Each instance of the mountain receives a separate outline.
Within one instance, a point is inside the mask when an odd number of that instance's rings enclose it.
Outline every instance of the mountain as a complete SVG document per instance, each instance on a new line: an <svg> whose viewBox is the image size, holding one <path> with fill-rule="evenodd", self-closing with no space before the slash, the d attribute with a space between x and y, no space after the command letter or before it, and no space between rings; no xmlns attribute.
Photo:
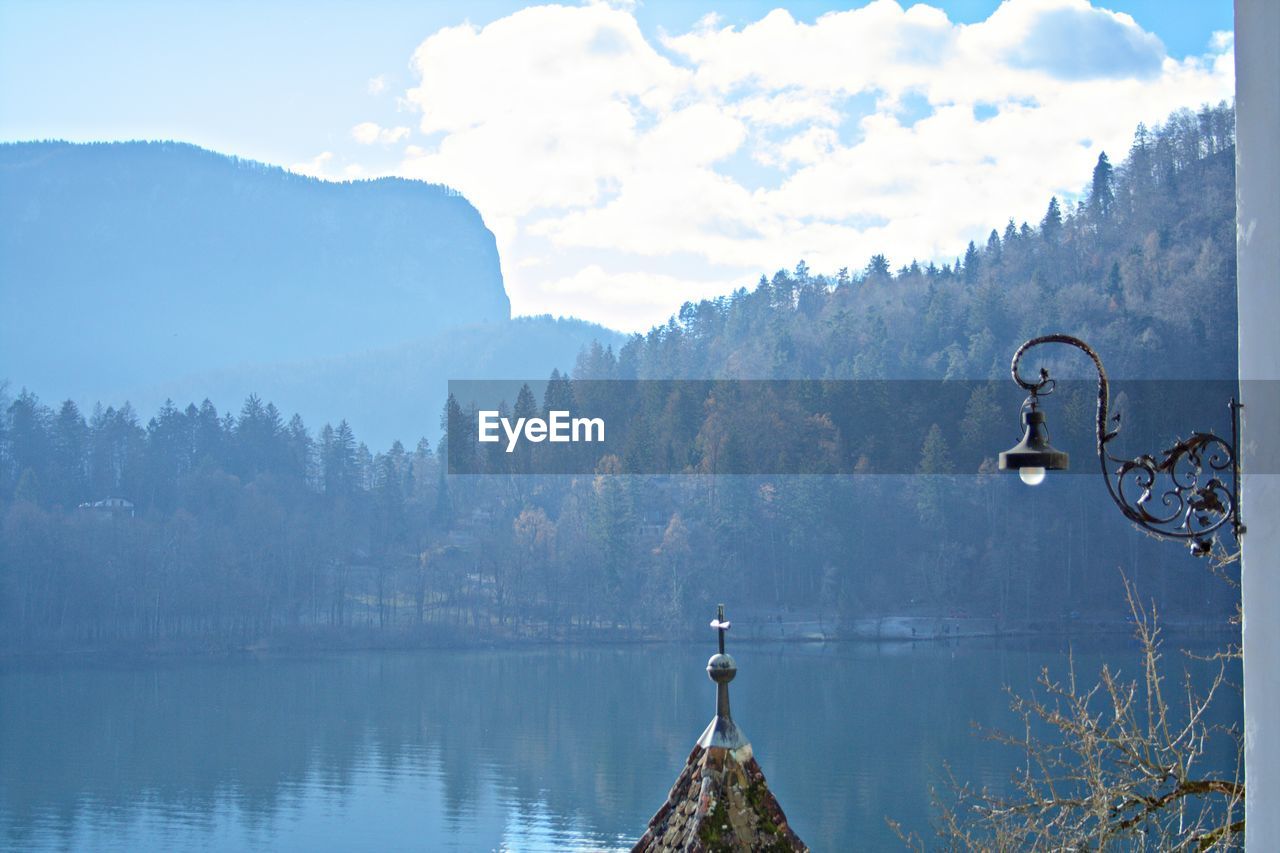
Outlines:
<svg viewBox="0 0 1280 853"><path fill-rule="evenodd" d="M542 317L512 321L493 235L469 201L446 187L399 179L333 183L174 142L101 143L25 142L0 145L0 379L90 408L96 402L129 400L142 411L156 410L168 397L183 403L210 397L221 407L236 409L250 392L265 396L315 422L346 417L373 443L435 435L447 379L540 375L571 367L580 349L594 341L621 342L613 332L593 324Z"/></svg>
<svg viewBox="0 0 1280 853"><path fill-rule="evenodd" d="M182 144L166 142L91 144L32 142L0 145L0 370L12 380L73 398L246 363L267 363L340 355L393 345L451 326L504 321L511 315L494 238L471 203L448 188L400 179L330 183Z"/></svg>
<svg viewBox="0 0 1280 853"><path fill-rule="evenodd" d="M381 349L307 361L238 366L126 391L116 399L129 399L140 412L153 412L168 398L183 405L209 398L223 410L236 411L250 392L275 403L284 412L303 412L307 423L315 426L347 420L361 440L374 448L386 448L398 439L410 444L425 435L434 444L440 435L439 417L451 378L505 379L547 376L556 367L565 373L573 367L580 352L595 342L617 348L626 338L614 331L583 320L535 316L445 329L417 339Z"/></svg>

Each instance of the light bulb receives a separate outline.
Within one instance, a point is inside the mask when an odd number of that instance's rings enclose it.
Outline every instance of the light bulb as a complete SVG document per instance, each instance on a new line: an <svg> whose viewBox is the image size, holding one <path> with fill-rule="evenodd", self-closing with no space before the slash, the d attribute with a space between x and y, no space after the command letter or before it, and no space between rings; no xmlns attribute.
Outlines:
<svg viewBox="0 0 1280 853"><path fill-rule="evenodd" d="M1038 485L1045 479L1046 473L1046 469L1042 467L1024 467L1019 469L1019 475L1022 481L1026 484L1032 486Z"/></svg>

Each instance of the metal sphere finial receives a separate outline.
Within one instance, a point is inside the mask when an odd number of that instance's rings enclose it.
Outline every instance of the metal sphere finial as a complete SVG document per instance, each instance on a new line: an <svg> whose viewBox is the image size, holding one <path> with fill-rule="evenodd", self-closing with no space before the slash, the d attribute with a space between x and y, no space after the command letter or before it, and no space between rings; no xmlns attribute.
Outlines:
<svg viewBox="0 0 1280 853"><path fill-rule="evenodd" d="M733 680L737 672L736 662L730 655L718 653L710 658L706 667L709 678L717 684L726 684Z"/></svg>

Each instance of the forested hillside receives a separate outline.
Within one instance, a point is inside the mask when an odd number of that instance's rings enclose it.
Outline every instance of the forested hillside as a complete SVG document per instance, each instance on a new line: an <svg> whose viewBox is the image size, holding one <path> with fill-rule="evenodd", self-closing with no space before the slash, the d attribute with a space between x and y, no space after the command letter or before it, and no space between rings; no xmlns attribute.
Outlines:
<svg viewBox="0 0 1280 853"><path fill-rule="evenodd" d="M915 417L935 417L939 425L919 447L916 475L832 477L613 476L617 461L603 458L594 477L446 476L439 449L424 441L371 453L344 422L314 432L255 396L230 415L209 404L164 408L147 421L127 406L82 413L72 404L50 407L11 387L5 404L0 565L0 631L10 649L107 643L247 643L351 635L410 638L483 631L485 636L566 636L582 630L627 628L642 634L681 625L715 601L732 602L736 613L813 615L836 625L858 617L908 612L983 615L1010 627L1043 625L1076 610L1093 615L1124 612L1117 568L1125 570L1176 619L1215 619L1232 609L1228 590L1179 548L1137 535L1107 500L1097 477L1067 475L1030 492L1010 475L956 468L947 436L999 451L1017 440L1016 400L972 399L963 411L938 411L921 399ZM570 379L671 377L1001 378L1015 345L1033 334L1061 330L1090 340L1119 378L1232 378L1235 374L1233 113L1222 106L1175 114L1161 128L1139 129L1123 163L1100 160L1076 205L1049 200L1042 222L1001 224L957 259L940 265L875 256L855 273L816 274L802 263L723 299L684 306L670 322L620 346L594 345L580 356ZM1055 375L1089 376L1078 358L1064 355ZM133 508L76 506L110 497L128 498ZM547 408L537 392L518 405ZM558 374L546 394L565 391Z"/></svg>
<svg viewBox="0 0 1280 853"><path fill-rule="evenodd" d="M1172 115L1163 127L1138 129L1126 161L1114 166L1104 154L1083 184L1083 198L1073 205L1050 198L1041 222L995 224L985 241L973 241L959 258L939 264L874 255L861 269L817 274L802 261L728 297L685 305L670 322L630 341L614 358L607 352L590 353L574 374L586 378L736 377L741 378L985 378L1006 375L1011 351L1024 339L1049 330L1066 330L1083 337L1103 353L1113 376L1132 378L1234 377L1236 372L1233 109L1225 105Z"/></svg>

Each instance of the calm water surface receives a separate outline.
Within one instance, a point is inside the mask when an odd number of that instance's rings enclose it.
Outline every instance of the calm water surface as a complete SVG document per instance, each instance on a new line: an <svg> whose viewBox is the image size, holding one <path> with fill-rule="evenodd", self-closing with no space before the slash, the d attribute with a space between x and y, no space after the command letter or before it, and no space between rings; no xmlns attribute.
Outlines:
<svg viewBox="0 0 1280 853"><path fill-rule="evenodd" d="M375 851L599 850L628 847L663 799L714 707L713 687L702 670L713 644L548 648L530 650L366 653L311 658L156 663L126 668L74 665L0 670L0 847L17 850L194 850ZM953 645L738 645L732 648L741 672L732 686L733 709L794 828L815 850L900 849L884 817L927 832L930 788L948 761L960 778L1000 788L1017 764L1017 754L971 735L971 721L994 727L1013 724L1002 688L1028 689L1043 664L1065 673L1067 640L1029 642L972 641ZM1076 668L1093 676L1104 659L1137 674L1133 644L1119 639L1075 645ZM1227 721L1241 717L1234 692L1218 710ZM1171 662L1181 669L1173 638L1166 647Z"/></svg>

